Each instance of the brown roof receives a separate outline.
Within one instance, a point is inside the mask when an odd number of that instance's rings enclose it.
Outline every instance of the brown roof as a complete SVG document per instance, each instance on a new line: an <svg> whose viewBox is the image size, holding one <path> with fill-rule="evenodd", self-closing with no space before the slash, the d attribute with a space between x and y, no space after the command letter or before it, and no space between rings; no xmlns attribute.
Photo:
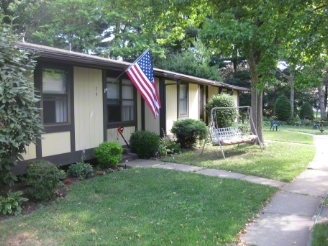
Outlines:
<svg viewBox="0 0 328 246"><path fill-rule="evenodd" d="M105 58L93 55L70 51L51 47L23 42L18 42L16 47L23 49L32 51L36 53L37 59L44 60L63 61L68 62L95 67L100 67L107 68L116 69L121 71L126 69L132 64L127 62ZM154 72L155 76L159 76L174 80L180 79L181 81L185 81L212 86L221 87L232 89L240 91L249 91L248 88L236 86L224 83L192 76L174 72L156 68L154 68Z"/></svg>

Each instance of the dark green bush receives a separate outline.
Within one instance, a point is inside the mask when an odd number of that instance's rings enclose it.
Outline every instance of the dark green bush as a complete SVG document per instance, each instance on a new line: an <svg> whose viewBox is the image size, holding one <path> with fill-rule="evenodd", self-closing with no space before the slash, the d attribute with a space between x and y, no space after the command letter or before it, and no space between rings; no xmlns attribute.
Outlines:
<svg viewBox="0 0 328 246"><path fill-rule="evenodd" d="M227 94L221 93L223 94L213 95L208 102L205 107L205 111L210 118L211 109L215 107L235 107L234 101L232 96ZM231 126L235 120L238 114L236 109L226 109L222 110L218 110L216 119L217 121L218 127L222 128Z"/></svg>
<svg viewBox="0 0 328 246"><path fill-rule="evenodd" d="M111 166L115 168L122 159L123 148L122 147L119 143L113 142L104 142L94 149L94 154L97 159L98 163L101 168L107 168Z"/></svg>
<svg viewBox="0 0 328 246"><path fill-rule="evenodd" d="M159 146L160 137L156 134L152 132L145 130L140 130L132 133L130 139L130 143L131 151L137 154L139 158L149 158L155 156L157 153Z"/></svg>
<svg viewBox="0 0 328 246"><path fill-rule="evenodd" d="M189 148L193 147L197 140L197 139L202 140L206 138L207 132L207 128L205 123L199 120L191 119L184 119L176 121L175 121L171 130L172 133L176 136L178 144L179 142L181 146L181 148Z"/></svg>
<svg viewBox="0 0 328 246"><path fill-rule="evenodd" d="M17 215L21 214L22 209L21 206L21 202L29 200L26 198L22 197L23 192L22 191L12 192L9 190L8 194L7 192L7 197L0 196L0 213L5 214L13 215Z"/></svg>
<svg viewBox="0 0 328 246"><path fill-rule="evenodd" d="M291 107L289 99L283 94L276 99L274 107L274 113L278 120L283 121L287 121L291 116Z"/></svg>
<svg viewBox="0 0 328 246"><path fill-rule="evenodd" d="M72 164L70 165L67 171L70 176L79 178L80 179L84 179L90 177L94 175L93 168L89 163L86 163L82 161L74 164Z"/></svg>
<svg viewBox="0 0 328 246"><path fill-rule="evenodd" d="M303 103L300 108L300 118L302 119L306 119L313 120L314 118L312 105L311 104L306 102L307 103Z"/></svg>
<svg viewBox="0 0 328 246"><path fill-rule="evenodd" d="M27 166L27 172L26 181L29 187L29 193L32 198L41 201L47 201L52 199L56 196L54 191L56 187L60 184L60 178L62 178L62 172L52 163L48 161L43 160L39 160L29 163Z"/></svg>

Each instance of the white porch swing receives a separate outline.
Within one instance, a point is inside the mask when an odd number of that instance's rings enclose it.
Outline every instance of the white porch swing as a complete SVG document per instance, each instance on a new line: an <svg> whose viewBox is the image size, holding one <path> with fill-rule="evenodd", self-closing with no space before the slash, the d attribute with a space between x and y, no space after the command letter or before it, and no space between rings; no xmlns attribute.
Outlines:
<svg viewBox="0 0 328 246"><path fill-rule="evenodd" d="M257 140L262 150L262 144L259 139L252 117L252 110L250 106L238 106L236 107L215 107L211 109L210 118L209 129L209 133L207 138L204 142L203 148L201 154L203 154L204 148L206 143L210 140L213 146L220 146L221 151L224 158L225 158L223 147L225 145L231 145L245 143L255 143ZM217 116L225 110L236 110L238 114L236 121L234 126L226 127L221 128Z"/></svg>

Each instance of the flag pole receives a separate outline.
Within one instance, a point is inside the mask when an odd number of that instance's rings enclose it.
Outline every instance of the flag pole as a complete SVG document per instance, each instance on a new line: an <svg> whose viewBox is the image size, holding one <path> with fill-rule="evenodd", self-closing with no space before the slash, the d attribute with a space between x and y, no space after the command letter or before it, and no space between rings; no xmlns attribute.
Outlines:
<svg viewBox="0 0 328 246"><path fill-rule="evenodd" d="M128 69L132 68L130 67L132 66L136 63L142 58L140 57L144 57L142 56L149 51L149 47L147 50L142 53L142 55L141 55L127 68L114 80L117 81Z"/></svg>

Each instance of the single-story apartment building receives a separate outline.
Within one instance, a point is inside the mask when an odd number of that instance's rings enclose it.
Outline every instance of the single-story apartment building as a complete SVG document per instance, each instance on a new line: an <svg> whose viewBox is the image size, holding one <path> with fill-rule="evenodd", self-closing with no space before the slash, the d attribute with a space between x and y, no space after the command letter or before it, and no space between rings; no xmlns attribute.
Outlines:
<svg viewBox="0 0 328 246"><path fill-rule="evenodd" d="M64 165L80 161L83 152L87 159L92 159L92 150L104 141L114 141L125 145L124 141L117 131L117 127L124 127L123 135L128 142L131 134L137 130L148 130L161 135L165 132L169 135L174 121L185 118L200 119L206 122L206 116L203 109L210 96L223 92L233 95L236 105L238 105L238 94L249 89L218 82L155 68L154 69L155 81L157 85L161 102L159 117L155 118L125 73L119 79L115 79L129 67L131 63L39 45L19 41L17 48L31 51L36 54L37 65L32 77L35 87L40 94L40 100L37 105L41 109L41 119L45 129L41 139L27 147L27 152L24 156L24 161L15 167L14 171L18 174L24 172L26 163L35 159L46 159L58 165Z"/></svg>

